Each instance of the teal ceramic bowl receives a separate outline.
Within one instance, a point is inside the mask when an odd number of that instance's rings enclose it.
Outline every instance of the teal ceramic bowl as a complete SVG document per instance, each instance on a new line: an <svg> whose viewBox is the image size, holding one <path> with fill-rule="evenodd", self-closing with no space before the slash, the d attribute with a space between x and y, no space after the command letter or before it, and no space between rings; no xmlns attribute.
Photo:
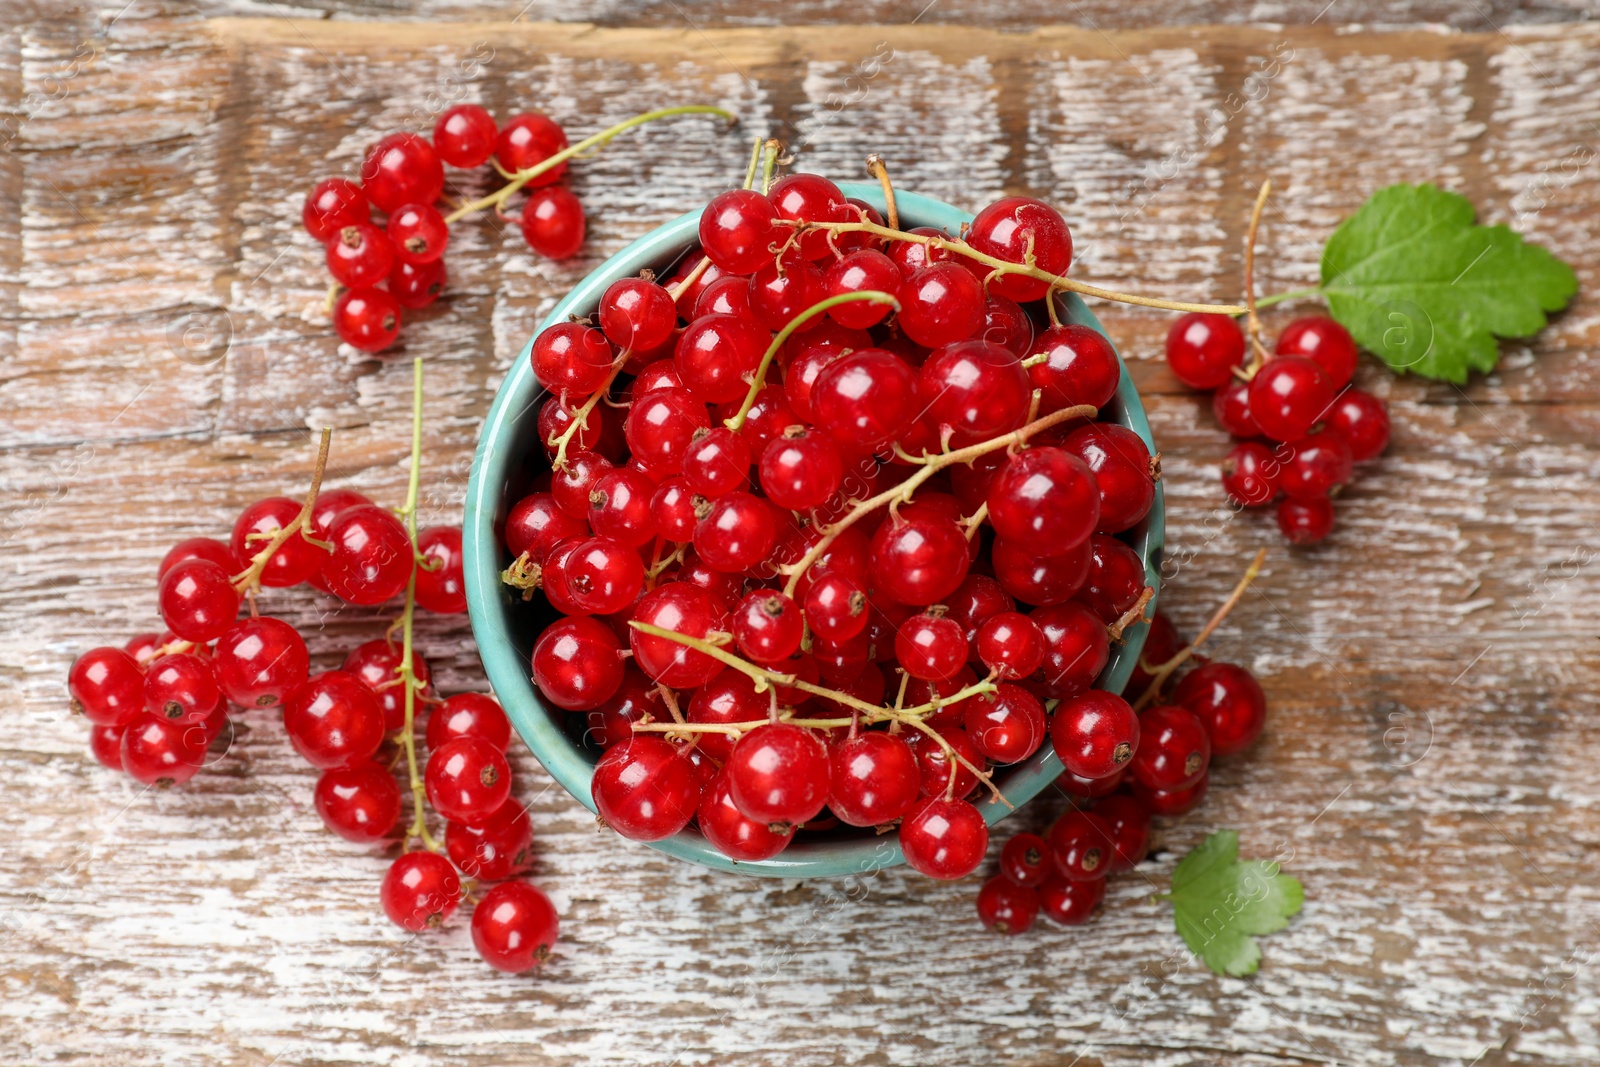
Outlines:
<svg viewBox="0 0 1600 1067"><path fill-rule="evenodd" d="M500 583L499 573L510 561L498 537L505 516L537 471L548 468L537 438L536 417L545 393L531 372L531 338L504 380L485 420L470 473L463 523L465 574L471 623L486 673L517 731L545 768L576 798L592 810L591 777L600 752L571 723L583 719L546 703L532 682L529 659L534 640L553 616L540 601L523 602ZM842 830L801 836L779 856L761 862L735 862L722 855L691 828L649 847L679 858L726 871L781 877L829 877L864 872L904 862L895 834ZM651 267L661 276L697 242L698 211L684 215L637 240L601 265L552 310L542 326L595 312L601 295L612 282ZM1048 744L1030 759L996 772L996 782L1012 805L1019 807L1048 787L1063 768ZM934 226L953 234L972 217L943 202L902 192L896 199L902 226ZM1148 585L1159 589L1159 566L1164 527L1163 497L1159 485L1149 517L1127 538L1144 561ZM1148 628L1140 623L1113 652L1098 686L1119 693L1132 674ZM1132 428L1154 449L1142 404L1124 366L1118 393L1102 416ZM1067 294L1061 305L1062 319L1104 330L1076 294ZM883 209L882 193L876 185L844 183L843 191ZM1012 808L980 798L979 807L991 825L1011 813Z"/></svg>

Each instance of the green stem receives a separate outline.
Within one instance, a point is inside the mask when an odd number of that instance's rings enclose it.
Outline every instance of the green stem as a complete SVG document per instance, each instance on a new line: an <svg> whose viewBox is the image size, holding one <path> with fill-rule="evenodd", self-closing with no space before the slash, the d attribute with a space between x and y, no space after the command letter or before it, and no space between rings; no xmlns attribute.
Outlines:
<svg viewBox="0 0 1600 1067"><path fill-rule="evenodd" d="M1296 299L1318 295L1321 291L1321 287L1311 287L1281 293L1256 300L1257 309Z"/></svg>
<svg viewBox="0 0 1600 1067"><path fill-rule="evenodd" d="M763 140L759 135L755 137L751 158L747 169L747 173L742 187L747 191L753 188L760 163Z"/></svg>
<svg viewBox="0 0 1600 1067"><path fill-rule="evenodd" d="M736 116L722 108L706 105L691 105L655 110L638 115L568 147L531 167L517 172L506 186L479 200L467 203L445 217L445 223L453 223L473 212L503 204L508 198L534 178L585 152L604 145L626 130L657 119L685 114L712 114L720 116L732 122Z"/></svg>
<svg viewBox="0 0 1600 1067"><path fill-rule="evenodd" d="M404 691L404 722L400 739L405 752L414 809L414 816L406 838L407 845L412 838L420 838L426 848L435 852L441 851L441 845L431 837L426 824L426 796L424 782L419 772L414 731L416 696L419 685L414 668L414 624L416 572L414 566L407 586L401 622L402 638L402 656L398 671ZM402 513L414 556L417 531L417 508L419 495L422 435L423 363L421 356L413 361L413 404L411 462L406 502Z"/></svg>
<svg viewBox="0 0 1600 1067"><path fill-rule="evenodd" d="M781 142L774 139L768 139L765 143L767 148L762 168L762 192L764 196L770 192L777 160L782 150Z"/></svg>
<svg viewBox="0 0 1600 1067"><path fill-rule="evenodd" d="M798 328L833 307L850 302L865 301L891 305L897 312L900 306L894 296L883 291L863 290L829 297L809 307L794 317L773 339L753 375L746 397L735 415L725 420L724 424L729 430L740 431L760 390L764 387L766 376L777 353Z"/></svg>

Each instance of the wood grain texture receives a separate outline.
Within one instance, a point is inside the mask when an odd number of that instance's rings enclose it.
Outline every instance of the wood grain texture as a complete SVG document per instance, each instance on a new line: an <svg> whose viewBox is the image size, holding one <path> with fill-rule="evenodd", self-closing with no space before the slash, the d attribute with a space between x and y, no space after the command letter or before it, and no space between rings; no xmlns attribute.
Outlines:
<svg viewBox="0 0 1600 1067"><path fill-rule="evenodd" d="M1599 1047L1596 862L1595 604L1589 567L1600 543L1597 217L1595 28L1575 26L1466 34L1259 28L994 32L1001 25L686 29L652 6L659 28L228 20L141 0L123 12L42 5L0 26L0 107L10 119L0 160L0 462L6 575L0 598L0 804L11 816L0 852L0 1061L21 1064L1260 1064L1589 1063ZM1083 278L1167 296L1233 297L1250 194L1267 173L1279 187L1263 233L1264 292L1307 284L1327 230L1381 183L1436 179L1577 265L1580 300L1533 343L1508 343L1502 369L1461 389L1360 371L1394 413L1395 445L1340 501L1338 533L1315 551L1286 550L1267 517L1222 509L1214 470L1227 445L1201 400L1180 389L1159 359L1166 315L1098 306L1146 396L1168 479L1170 612L1192 633L1259 545L1271 549L1267 574L1216 637L1214 651L1260 673L1273 707L1268 735L1253 753L1218 767L1204 808L1160 831L1161 850L1113 886L1096 924L999 941L972 921L973 880L951 887L895 871L857 880L773 883L704 872L617 840L519 753L516 782L538 828L539 880L561 909L563 945L538 977L495 976L472 955L465 923L413 941L385 922L375 901L385 858L329 838L310 805L314 774L293 755L272 715L249 713L216 764L182 790L149 793L93 764L62 694L66 664L81 649L154 627L154 563L176 538L221 532L250 499L304 487L315 426L336 426L331 481L398 503L405 483L410 369L341 351L323 316L321 255L297 224L300 198L318 176L350 172L377 131L419 125L456 100L545 110L579 133L660 102L724 102L745 120L736 134L690 118L633 132L572 172L592 225L583 254L561 265L535 259L514 228L483 218L454 231L449 299L407 324L402 354L428 358L424 521L455 521L480 418L510 361L552 303L614 248L737 180L750 131L783 130L809 169L855 178L867 151L885 152L901 185L969 207L1014 190L1059 202L1075 229ZM1220 980L1188 960L1159 903L1176 856L1222 826L1239 828L1247 854L1281 857L1308 888L1305 913L1270 941L1256 979ZM321 667L382 627L382 612L335 608L305 590L270 594L269 609L308 630ZM482 686L465 620L426 618L418 632L444 692ZM341 16L516 14L494 4L340 5ZM1497 24L1580 8L1493 4ZM1039 827L1060 805L1045 799L1006 825ZM1230 19L1244 8L1195 3L1178 17Z"/></svg>

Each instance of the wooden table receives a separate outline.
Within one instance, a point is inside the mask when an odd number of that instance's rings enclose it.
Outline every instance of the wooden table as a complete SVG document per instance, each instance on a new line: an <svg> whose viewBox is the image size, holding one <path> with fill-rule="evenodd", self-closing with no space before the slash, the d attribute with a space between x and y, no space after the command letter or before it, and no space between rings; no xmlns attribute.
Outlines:
<svg viewBox="0 0 1600 1067"><path fill-rule="evenodd" d="M810 4L795 19L879 18L897 25L719 28L745 8L723 3L691 16L652 5L638 26L537 23L554 5L439 5L431 11L507 22L388 22L202 18L142 0L128 9L24 8L0 30L0 107L12 116L0 168L0 474L5 493L5 583L0 589L0 805L0 1059L14 1064L646 1063L881 1064L1579 1063L1600 1055L1596 689L1592 563L1597 551L1600 194L1595 181L1600 31L1584 25L1494 27L1582 14L1578 7L1400 5L1406 18L1446 19L1471 31L1344 32L1330 22L1384 21L1385 5L1355 3L1318 21L1316 5L1183 5L1181 22L1281 17L1300 25L1122 30L1133 4L1015 5L991 19L971 3L928 14ZM398 504L406 481L409 364L352 358L325 321L321 253L299 227L300 198L319 176L354 172L364 146L382 130L416 127L456 100L548 111L579 136L653 105L718 101L742 115L740 132L685 118L634 131L572 172L592 227L583 254L559 265L532 258L515 227L480 218L452 235L449 299L407 324L401 353L427 357L424 521L456 521L479 422L509 363L556 298L619 245L739 180L752 132L774 131L798 147L803 168L855 179L869 150L886 155L901 186L970 207L1019 191L1059 203L1076 231L1080 278L1171 298L1231 300L1239 291L1241 239L1254 186L1275 180L1262 241L1264 293L1310 284L1322 239L1378 185L1437 180L1575 263L1582 294L1535 343L1508 342L1501 371L1461 388L1397 378L1368 362L1358 379L1390 402L1394 447L1339 502L1339 529L1324 547L1291 552L1263 514L1229 516L1215 478L1227 440L1159 358L1168 315L1100 306L1146 397L1168 480L1169 610L1192 633L1262 545L1268 571L1214 639L1214 652L1255 669L1271 697L1270 732L1253 753L1218 766L1205 807L1162 831L1152 860L1113 882L1099 921L1002 941L973 920L974 879L950 886L894 871L848 883L742 880L677 863L604 832L522 752L515 773L538 829L538 874L562 911L562 946L540 975L501 977L474 958L464 921L413 941L383 919L375 896L386 858L329 836L310 805L314 773L293 755L273 715L247 714L231 749L188 787L150 793L92 763L62 687L73 654L154 626L154 564L177 538L222 532L251 499L305 489L314 427L335 427L331 482ZM1182 853L1221 826L1239 829L1248 856L1285 856L1308 901L1252 980L1218 979L1185 957L1159 892ZM268 595L267 608L307 630L320 667L381 630L385 612L340 609L302 590ZM426 619L419 638L446 693L482 685L465 619ZM1043 825L1060 799L1035 804L1006 828Z"/></svg>

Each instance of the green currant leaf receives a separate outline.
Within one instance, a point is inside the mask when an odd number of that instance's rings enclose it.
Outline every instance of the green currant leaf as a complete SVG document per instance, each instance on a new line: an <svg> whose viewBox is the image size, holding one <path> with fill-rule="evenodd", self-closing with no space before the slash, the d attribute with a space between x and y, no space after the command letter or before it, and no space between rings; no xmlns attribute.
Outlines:
<svg viewBox="0 0 1600 1067"><path fill-rule="evenodd" d="M1383 358L1393 369L1432 379L1465 383L1470 370L1492 371L1500 356L1495 338L1532 336L1546 324L1546 313L1564 308L1577 289L1576 275L1571 267L1540 246L1529 244L1506 226L1475 226L1475 211L1468 199L1430 184L1397 184L1378 190L1331 234L1321 258L1321 288L1333 315L1361 345Z"/></svg>
<svg viewBox="0 0 1600 1067"><path fill-rule="evenodd" d="M1261 861L1238 862L1238 834L1233 830L1215 832L1180 861L1173 873L1170 893L1164 897L1173 903L1176 928L1190 949L1215 973L1238 977L1257 972L1262 953L1253 935L1264 935L1284 928L1303 905L1303 887L1297 879L1280 874L1276 863Z"/></svg>

